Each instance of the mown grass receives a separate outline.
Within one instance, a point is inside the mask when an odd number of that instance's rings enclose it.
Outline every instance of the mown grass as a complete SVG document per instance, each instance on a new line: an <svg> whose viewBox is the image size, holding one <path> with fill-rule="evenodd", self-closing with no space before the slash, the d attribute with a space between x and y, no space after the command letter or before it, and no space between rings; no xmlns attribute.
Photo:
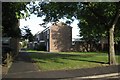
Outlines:
<svg viewBox="0 0 120 80"><path fill-rule="evenodd" d="M44 52L46 51L42 51L32 50L28 50L25 52Z"/></svg>
<svg viewBox="0 0 120 80"><path fill-rule="evenodd" d="M53 53L37 52L38 53L34 52L32 52L31 51L30 56L34 61L38 67L41 71L56 70L61 70L76 69L85 68L100 67L109 65L107 64L108 62L108 57L106 53L100 53L90 52L86 53L74 52L65 52ZM118 61L119 63L118 58L120 58L120 56L117 55L116 57L117 59L117 63Z"/></svg>

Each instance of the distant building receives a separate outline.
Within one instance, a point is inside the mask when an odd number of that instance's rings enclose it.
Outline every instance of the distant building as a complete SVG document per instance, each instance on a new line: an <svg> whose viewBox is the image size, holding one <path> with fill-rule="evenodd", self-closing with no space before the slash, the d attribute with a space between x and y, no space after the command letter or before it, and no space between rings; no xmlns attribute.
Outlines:
<svg viewBox="0 0 120 80"><path fill-rule="evenodd" d="M46 47L46 50L52 52L59 52L66 51L70 51L72 44L72 27L71 27L66 24L62 22L57 22L53 24L51 24L53 25L47 28L41 32L40 32L35 35L36 37L35 38L37 39L35 39L38 43L39 45L43 45L43 43Z"/></svg>

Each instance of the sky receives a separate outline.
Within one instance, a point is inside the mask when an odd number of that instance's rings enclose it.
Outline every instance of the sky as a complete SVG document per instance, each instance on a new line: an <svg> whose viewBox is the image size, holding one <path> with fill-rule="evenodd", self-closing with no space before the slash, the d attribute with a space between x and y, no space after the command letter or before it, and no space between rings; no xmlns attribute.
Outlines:
<svg viewBox="0 0 120 80"><path fill-rule="evenodd" d="M20 19L20 28L24 28L24 26L28 26L30 29L33 35L34 35L39 31L41 31L45 29L46 28L41 27L39 24L43 23L43 18L45 17L37 17L36 15L32 14L31 13L30 20L28 17L27 20L23 19ZM76 35L79 35L79 29L77 25L78 21L79 20L75 20L71 25L73 27L72 30L72 38L80 38ZM49 26L52 24L48 24ZM64 23L64 20L60 20L63 21Z"/></svg>

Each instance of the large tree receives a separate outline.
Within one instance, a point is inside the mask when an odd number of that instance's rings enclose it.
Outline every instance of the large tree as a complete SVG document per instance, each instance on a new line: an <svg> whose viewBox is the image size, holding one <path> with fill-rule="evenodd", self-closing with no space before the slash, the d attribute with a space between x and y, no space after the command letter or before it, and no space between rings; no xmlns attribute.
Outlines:
<svg viewBox="0 0 120 80"><path fill-rule="evenodd" d="M84 3L83 3L87 8L89 10L83 10L83 12L86 11L84 12L88 11L90 15L91 16L92 14L96 17L90 17L92 18L91 22L89 18L88 20L89 16L88 18L85 16L83 16L88 24L88 27L92 22L97 28L96 30L98 30L102 32L101 36L102 37L103 35L102 34L104 34L105 37L106 35L108 39L109 49L108 54L109 52L109 63L112 64L116 64L115 56L114 43L115 38L114 38L115 28L117 28L119 24L118 25L120 14L120 3L86 3L88 4ZM93 28L92 30L89 31L91 31L95 30ZM100 33L99 31L98 33ZM96 20L93 20L94 19Z"/></svg>
<svg viewBox="0 0 120 80"><path fill-rule="evenodd" d="M108 36L109 48L109 52L108 50L109 56L109 64L112 65L116 64L115 56L114 43L114 33L115 28L117 28L119 23L118 22L120 14L120 4L119 2L115 3L91 3L93 2L85 3L77 2L73 3L67 2L68 3L60 2L41 2L37 5L31 5L30 8L31 13L34 13L38 15L39 16L45 15L47 17L44 20L46 23L50 21L57 21L58 19L66 17L72 20L72 17L74 17L80 21L80 23L81 33L84 37L88 38L90 38L86 36L92 35L89 37L93 37L95 38L97 36L101 36L103 33L106 36ZM87 33L86 31L90 31L88 30L92 31ZM88 34L86 35L84 36L84 34Z"/></svg>
<svg viewBox="0 0 120 80"><path fill-rule="evenodd" d="M20 37L21 36L19 26L19 19L24 17L24 18L28 16L28 12L26 6L27 3L23 2L3 2L2 5L2 36L11 37ZM20 11L24 10L25 14L22 12Z"/></svg>

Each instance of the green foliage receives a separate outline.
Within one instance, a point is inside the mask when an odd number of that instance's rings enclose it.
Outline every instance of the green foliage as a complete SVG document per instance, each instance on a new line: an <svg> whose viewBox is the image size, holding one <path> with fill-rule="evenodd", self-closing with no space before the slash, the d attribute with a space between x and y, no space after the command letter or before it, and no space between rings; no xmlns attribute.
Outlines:
<svg viewBox="0 0 120 80"><path fill-rule="evenodd" d="M84 9L80 11L82 11L81 17L80 18L84 20L80 20L79 26L80 28L80 35L84 37L83 38L87 40L90 39L95 39L93 38L97 39L101 39L100 38L108 36L108 33L107 32L110 27L112 21L113 21L116 11L118 7L117 8L117 3L88 3L87 5L84 3L83 2L84 6L83 5ZM117 26L118 28L118 25Z"/></svg>
<svg viewBox="0 0 120 80"><path fill-rule="evenodd" d="M41 51L46 51L46 46L43 44L39 44L41 45L38 45L36 50Z"/></svg>
<svg viewBox="0 0 120 80"><path fill-rule="evenodd" d="M79 20L80 21L79 25L80 29L80 36L82 36L84 40L89 41L99 41L103 36L107 38L108 38L109 50L109 63L112 64L116 64L114 50L114 39L115 41L113 34L114 36L114 32L119 32L117 31L114 31L114 28L119 27L118 24L120 24L120 23L118 23L120 15L120 2L108 3L96 3L91 2L85 3L87 2L69 3L57 3L53 2L55 3L48 3L40 4L40 9L41 9L40 13L44 13L42 14L47 16L46 17L44 21L48 22L51 21L55 21L61 18L67 17L68 18L72 19L73 16ZM120 37L119 35L115 35L115 37ZM116 38L117 40L119 39L117 38ZM120 32L120 29L119 31Z"/></svg>
<svg viewBox="0 0 120 80"><path fill-rule="evenodd" d="M23 40L25 41L22 41L22 45L21 46L22 48L26 48L27 46L27 41Z"/></svg>
<svg viewBox="0 0 120 80"><path fill-rule="evenodd" d="M23 40L28 39L30 43L31 42L35 39L34 38L33 33L32 35L30 28L29 30L28 26L24 26L26 27L22 28L23 33L24 32L22 36L22 38ZM24 30L24 31L23 32L23 30Z"/></svg>
<svg viewBox="0 0 120 80"><path fill-rule="evenodd" d="M115 42L119 42L120 40L120 23L118 23L117 22L117 27L115 29L115 34L114 32L115 36ZM119 22L120 22L120 17L118 21Z"/></svg>
<svg viewBox="0 0 120 80"><path fill-rule="evenodd" d="M35 14L39 17L43 16L44 15L47 17L43 20L46 22L52 22L50 21L54 22L59 20L58 19L65 17L69 18L69 19L73 18L71 17L76 15L77 4L76 3L72 3L68 2L67 3L61 2L50 2L52 3L46 2L39 2L39 4L38 5L34 5L33 3L30 4L31 8L30 6L30 12Z"/></svg>
<svg viewBox="0 0 120 80"><path fill-rule="evenodd" d="M108 36L108 33L107 32L114 18L115 14L117 10L118 8L119 10L119 3L115 3L107 2L108 3L100 2L102 3L94 2L95 3L91 2L86 3L84 2L73 2L75 3L67 2L41 2L37 5L33 5L32 7L36 9L32 9L32 13L36 13L36 15L40 16L44 15L46 16L44 20L46 22L51 22L58 21L58 19L66 17L67 18L72 20L70 21L74 21L72 19L72 17L74 17L80 21L78 25L80 29L80 36L84 37L83 38L83 39L88 40L89 38L89 40L93 39L94 41L98 41L99 39L103 37ZM66 22L70 23L72 22L68 21ZM116 26L118 27L118 23L119 24L118 22ZM120 31L116 31L117 33L120 32ZM39 10L39 12L37 8L41 9ZM116 37L118 36L120 35L116 35ZM39 15L40 14L42 15Z"/></svg>
<svg viewBox="0 0 120 80"><path fill-rule="evenodd" d="M3 31L2 32L3 36L14 37L20 37L21 36L19 26L19 20L18 19L25 17L29 16L28 15L26 5L28 3L22 2L3 2L2 5L2 27L3 25L2 29ZM24 14L20 11L24 10L26 13L27 14Z"/></svg>

